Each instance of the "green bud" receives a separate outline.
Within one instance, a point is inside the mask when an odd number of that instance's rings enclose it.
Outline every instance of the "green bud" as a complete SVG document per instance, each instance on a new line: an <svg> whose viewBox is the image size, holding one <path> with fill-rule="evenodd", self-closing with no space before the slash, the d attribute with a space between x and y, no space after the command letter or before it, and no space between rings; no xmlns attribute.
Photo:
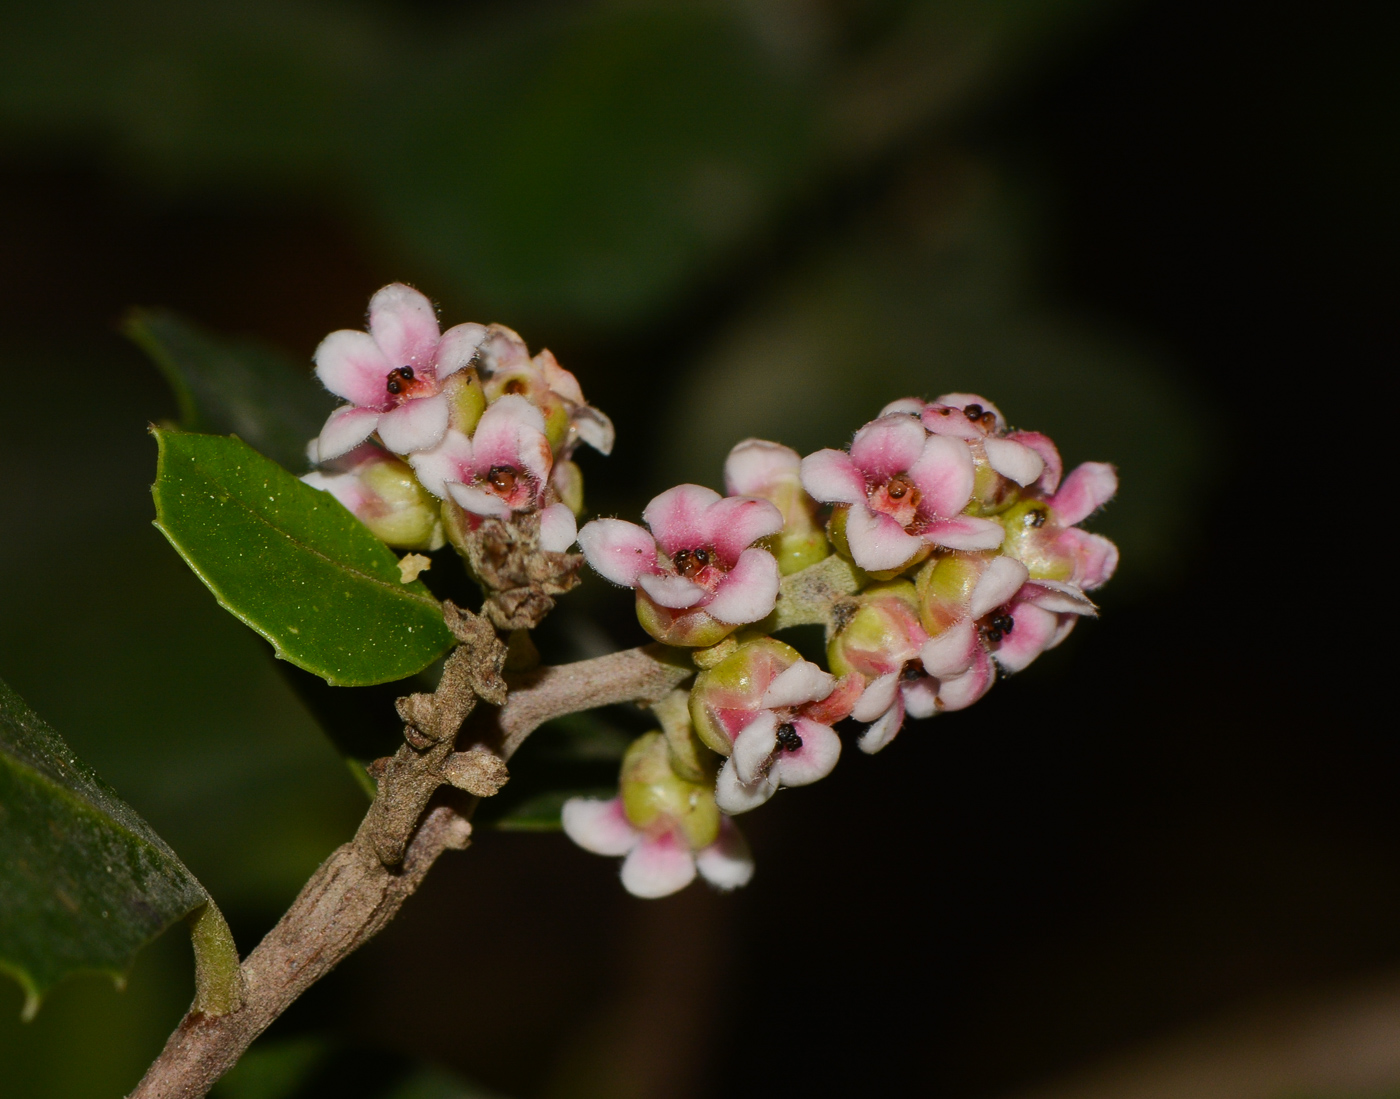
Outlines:
<svg viewBox="0 0 1400 1099"><path fill-rule="evenodd" d="M559 498L578 518L584 512L584 484L582 471L575 461L565 459L555 462L551 476L550 482Z"/></svg>
<svg viewBox="0 0 1400 1099"><path fill-rule="evenodd" d="M769 685L777 675L803 658L790 646L767 636L740 644L734 652L713 666L699 673L690 694L690 712L696 734L705 745L724 756L731 755L733 737L741 730L732 724L740 715L756 711Z"/></svg>
<svg viewBox="0 0 1400 1099"><path fill-rule="evenodd" d="M717 644L738 627L715 620L702 609L688 609L674 610L659 606L639 587L636 592L636 612L639 623L648 634L663 644L691 648L705 648Z"/></svg>
<svg viewBox="0 0 1400 1099"><path fill-rule="evenodd" d="M923 639L919 616L919 603L915 585L907 580L878 585L866 590L850 604L849 616L832 637L827 648L829 670L836 676L858 673L870 680L896 670L917 651Z"/></svg>
<svg viewBox="0 0 1400 1099"><path fill-rule="evenodd" d="M444 386L449 405L449 423L451 428L469 437L475 430L487 403L485 394L475 368L467 368L458 371L448 377Z"/></svg>
<svg viewBox="0 0 1400 1099"><path fill-rule="evenodd" d="M356 471L365 488L379 502L367 503L358 515L376 537L396 548L435 550L444 544L444 533L439 517L438 501L419 483L411 468L399 459L387 457L364 465Z"/></svg>
<svg viewBox="0 0 1400 1099"><path fill-rule="evenodd" d="M1073 551L1060 545L1058 536L1063 528L1057 523L1053 509L1043 500L1023 499L997 517L1007 532L1001 551L1025 564L1032 579L1067 581L1073 577L1076 561Z"/></svg>
<svg viewBox="0 0 1400 1099"><path fill-rule="evenodd" d="M997 554L993 553L967 553L955 552L931 560L920 569L915 578L919 615L924 628L930 636L935 636L965 616L978 580L987 564Z"/></svg>
<svg viewBox="0 0 1400 1099"><path fill-rule="evenodd" d="M643 831L663 817L673 822L692 850L699 850L714 842L719 833L720 817L710 784L688 781L675 774L670 761L670 752L663 734L658 731L645 734L629 747L622 764L620 787L624 810L630 822Z"/></svg>

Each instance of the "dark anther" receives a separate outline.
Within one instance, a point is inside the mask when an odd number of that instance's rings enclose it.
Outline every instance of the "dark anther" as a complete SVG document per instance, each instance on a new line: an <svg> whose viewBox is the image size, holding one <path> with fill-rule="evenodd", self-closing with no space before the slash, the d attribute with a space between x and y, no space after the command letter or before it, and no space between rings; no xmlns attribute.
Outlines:
<svg viewBox="0 0 1400 1099"><path fill-rule="evenodd" d="M887 492L890 498L898 500L903 498L908 492L911 486L901 478L894 478L888 483Z"/></svg>
<svg viewBox="0 0 1400 1099"><path fill-rule="evenodd" d="M776 739L781 748L790 752L800 749L803 745L803 741L792 723L782 723L776 731Z"/></svg>
<svg viewBox="0 0 1400 1099"><path fill-rule="evenodd" d="M994 616L991 620L992 626L1003 634L1010 634L1014 627L1014 619L1010 614L1001 613Z"/></svg>
<svg viewBox="0 0 1400 1099"><path fill-rule="evenodd" d="M405 365L398 370L399 375L406 381L412 381L415 375L414 369L410 366Z"/></svg>
<svg viewBox="0 0 1400 1099"><path fill-rule="evenodd" d="M402 385L397 378L391 376L386 385L387 391L391 394L396 395L400 393L402 389Z"/></svg>
<svg viewBox="0 0 1400 1099"><path fill-rule="evenodd" d="M487 480L497 492L504 494L509 493L515 487L519 475L516 470L508 466L493 466L489 471Z"/></svg>
<svg viewBox="0 0 1400 1099"><path fill-rule="evenodd" d="M1025 521L1030 526L1036 528L1043 526L1046 521L1046 515L1044 511L1038 510L1033 510L1027 513Z"/></svg>
<svg viewBox="0 0 1400 1099"><path fill-rule="evenodd" d="M702 571L711 561L711 551L704 547L691 550L680 550L674 556L673 561L678 573L687 578L693 577Z"/></svg>
<svg viewBox="0 0 1400 1099"><path fill-rule="evenodd" d="M504 385L504 392L508 394L513 394L517 395L524 394L526 389L525 383L519 379L513 379Z"/></svg>
<svg viewBox="0 0 1400 1099"><path fill-rule="evenodd" d="M964 414L971 420L978 420L985 414L982 406L974 403L964 407Z"/></svg>
<svg viewBox="0 0 1400 1099"><path fill-rule="evenodd" d="M925 674L922 665L918 663L910 663L903 668L901 672L901 679L906 682L911 682L920 678Z"/></svg>
<svg viewBox="0 0 1400 1099"><path fill-rule="evenodd" d="M984 630L984 635L987 641L994 644L1000 642L1003 636L1002 631L994 627Z"/></svg>

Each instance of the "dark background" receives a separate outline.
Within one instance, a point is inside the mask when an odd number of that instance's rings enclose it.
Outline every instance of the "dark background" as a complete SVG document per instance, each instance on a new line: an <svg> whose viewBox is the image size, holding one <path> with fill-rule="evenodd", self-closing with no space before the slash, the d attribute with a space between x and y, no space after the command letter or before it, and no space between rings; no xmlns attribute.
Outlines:
<svg viewBox="0 0 1400 1099"><path fill-rule="evenodd" d="M714 482L731 442L755 432L807 449L838 443L891 397L972 388L1059 441L1068 461L1113 460L1123 469L1122 497L1096 525L1125 550L1099 620L967 712L911 727L877 758L851 751L831 778L744 819L760 868L744 892L639 902L621 892L613 866L555 837L482 833L468 854L447 857L393 926L277 1023L225 1095L506 1096L1007 1095L1141 1049L1169 1051L1118 1085L1069 1084L1063 1095L1378 1096L1400 1086L1400 1009L1356 1023L1353 1052L1298 1070L1247 1021L1287 1003L1318 1020L1360 988L1394 989L1400 964L1400 753L1387 707L1388 426L1381 384L1396 364L1393 13L1352 4L1061 3L395 4L82 4L12 5L0 21L0 366L8 372L0 554L0 672L163 834L218 898L246 952L364 810L349 774L250 633L222 613L147 522L154 452L142 425L175 412L157 374L114 330L128 305L169 305L217 331L258 336L306 359L325 331L356 325L374 288L404 278L441 301L445 322L501 320L554 351L620 428L613 457L584 460L592 509L627 515L679 478ZM124 993L97 977L70 980L22 1027L18 988L0 984L0 1093L27 1098L118 1095L133 1084L189 1001L189 951L178 928L144 952ZM635 641L627 600L596 582L575 594L544 637L558 657ZM1226 1060L1262 1049L1252 1078L1172 1090L1172 1063L1200 1055L1191 1033ZM478 1085L420 1074L425 1060Z"/></svg>

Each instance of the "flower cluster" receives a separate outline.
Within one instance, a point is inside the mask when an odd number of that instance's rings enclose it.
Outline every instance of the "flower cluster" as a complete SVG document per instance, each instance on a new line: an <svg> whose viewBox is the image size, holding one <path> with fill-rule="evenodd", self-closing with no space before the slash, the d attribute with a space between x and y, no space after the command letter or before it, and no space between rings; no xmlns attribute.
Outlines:
<svg viewBox="0 0 1400 1099"><path fill-rule="evenodd" d="M394 548L433 550L450 540L487 593L483 612L500 632L532 628L574 582L582 558L607 581L633 590L638 622L657 642L690 653L694 681L653 708L661 728L636 740L622 762L617 798L568 800L560 819L567 834L587 850L624 858L621 881L636 896L663 897L701 876L720 889L745 884L754 863L731 817L766 803L780 788L811 784L833 771L842 751L839 723L854 721L860 749L871 754L887 746L907 720L970 707L1003 675L1017 672L1063 640L1081 617L1097 613L1089 594L1112 577L1117 547L1079 525L1115 494L1118 480L1112 466L1087 462L1066 475L1054 443L1039 432L1011 431L997 407L973 393L894 401L856 432L849 446L802 455L777 443L749 438L732 448L724 469L725 494L692 483L671 487L646 505L641 525L606 517L575 527L583 508L582 475L571 457L581 443L610 452L614 428L548 350L532 355L517 333L498 325L461 324L441 332L431 302L410 287L393 283L373 295L366 331L335 331L315 351L316 373L344 401L307 449L318 469L303 480L333 496ZM772 635L804 623L825 626L825 669ZM577 541L584 558L565 553Z"/></svg>
<svg viewBox="0 0 1400 1099"><path fill-rule="evenodd" d="M586 403L576 379L546 350L532 357L518 334L502 326L466 323L441 331L432 305L424 295L401 283L378 290L370 302L367 331L338 330L325 338L315 352L316 374L329 391L349 402L332 413L308 454L322 468L304 479L330 492L389 544L402 548L435 548L443 543L441 503L455 504L457 525L471 529L487 518L508 521L519 515L538 515L538 548L559 554L575 541L575 517L582 509L582 478L571 456L581 442L607 453L613 445L613 428L606 416Z"/></svg>
<svg viewBox="0 0 1400 1099"><path fill-rule="evenodd" d="M684 886L698 871L720 887L733 887L751 873L706 872L718 832L685 823L714 812L721 819L761 806L781 787L806 785L825 777L837 764L843 743L834 726L847 717L862 725L857 745L868 754L884 748L910 717L923 718L971 706L1003 675L1018 671L1063 640L1080 617L1097 613L1087 594L1109 580L1117 564L1116 546L1078 526L1115 494L1117 477L1111 466L1086 462L1065 478L1059 452L1044 434L1010 430L996 406L974 394L947 394L936 401L896 400L856 433L847 450L820 450L804 457L777 443L750 439L735 446L725 466L726 497L698 485L678 485L655 498L643 512L644 527L609 517L586 523L577 539L591 567L613 583L634 589L638 622L660 643L691 648L698 672L689 690L686 728L648 735L648 776L625 764L617 800L573 799L565 809L564 828L579 845L602 854L627 854L622 883L637 896L659 896ZM826 627L825 670L770 634L807 621ZM815 588L829 593L813 614L809 592ZM660 793L684 785L661 809Z"/></svg>

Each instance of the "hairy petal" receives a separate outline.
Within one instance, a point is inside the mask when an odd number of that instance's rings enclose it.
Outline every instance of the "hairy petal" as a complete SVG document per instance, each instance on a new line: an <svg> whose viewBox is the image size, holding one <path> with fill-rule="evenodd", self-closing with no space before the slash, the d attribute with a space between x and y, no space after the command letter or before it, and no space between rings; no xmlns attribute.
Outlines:
<svg viewBox="0 0 1400 1099"><path fill-rule="evenodd" d="M1059 520L1065 527L1080 523L1115 495L1118 487L1118 480L1115 468L1107 463L1087 462L1078 466L1064 480L1058 491L1049 501Z"/></svg>
<svg viewBox="0 0 1400 1099"><path fill-rule="evenodd" d="M867 685L853 709L850 716L858 721L867 722L875 721L894 705L899 688L899 671L894 671L876 678Z"/></svg>
<svg viewBox="0 0 1400 1099"><path fill-rule="evenodd" d="M715 548L726 565L732 567L738 560L744 550L760 539L776 533L783 528L783 517L777 507L767 500L750 497L738 496L721 499L705 510L701 521L707 529L707 543Z"/></svg>
<svg viewBox="0 0 1400 1099"><path fill-rule="evenodd" d="M577 538L577 523L572 511L564 503L556 503L543 509L540 514L539 544L541 549L547 552L563 553L567 551Z"/></svg>
<svg viewBox="0 0 1400 1099"><path fill-rule="evenodd" d="M439 327L432 304L422 293L402 283L393 283L382 288L372 297L369 307L369 332L390 363L390 369L407 365L420 368L433 366L439 340Z"/></svg>
<svg viewBox="0 0 1400 1099"><path fill-rule="evenodd" d="M603 455L609 455L615 443L615 429L613 423L606 414L591 406L585 405L576 409L571 416L572 427L578 439Z"/></svg>
<svg viewBox="0 0 1400 1099"><path fill-rule="evenodd" d="M921 659L926 672L930 675L941 680L955 677L964 673L974 664L981 649L975 621L964 618L925 642L921 652Z"/></svg>
<svg viewBox="0 0 1400 1099"><path fill-rule="evenodd" d="M1057 630L1059 620L1055 614L1028 603L1023 603L1014 609L1014 626L1011 632L1005 635L993 654L996 663L1007 673L1014 673L1023 669L1031 663L1044 651Z"/></svg>
<svg viewBox="0 0 1400 1099"><path fill-rule="evenodd" d="M576 797L565 802L561 814L563 830L574 843L588 851L605 856L621 856L631 851L641 838L641 834L626 817L621 798L605 800Z"/></svg>
<svg viewBox="0 0 1400 1099"><path fill-rule="evenodd" d="M1007 439L1021 444L1033 450L1042 460L1044 467L1034 486L1038 490L1047 495L1053 494L1058 488L1063 472L1063 462L1056 446L1048 436L1037 432L1027 431L1016 431L1008 435Z"/></svg>
<svg viewBox="0 0 1400 1099"><path fill-rule="evenodd" d="M938 697L943 709L947 711L955 711L968 707L980 699L993 685L995 678L995 668L989 656L979 648L977 658L970 669L958 676L940 681Z"/></svg>
<svg viewBox="0 0 1400 1099"><path fill-rule="evenodd" d="M783 671L770 683L761 700L761 706L775 709L790 708L823 699L830 694L836 682L835 677L810 661L800 660Z"/></svg>
<svg viewBox="0 0 1400 1099"><path fill-rule="evenodd" d="M643 512L644 521L654 534L657 543L668 556L680 550L691 550L706 545L709 532L704 516L707 509L722 498L713 489L693 484L682 484L667 490L651 500Z"/></svg>
<svg viewBox="0 0 1400 1099"><path fill-rule="evenodd" d="M1119 559L1119 551L1116 545L1108 539L1076 528L1068 528L1059 535L1058 541L1071 547L1075 557L1074 581L1085 591L1094 590L1106 583L1115 572Z"/></svg>
<svg viewBox="0 0 1400 1099"><path fill-rule="evenodd" d="M315 443L317 462L326 462L346 454L364 442L377 428L381 414L372 409L346 405L332 412Z"/></svg>
<svg viewBox="0 0 1400 1099"><path fill-rule="evenodd" d="M723 578L705 609L713 618L730 625L742 625L758 621L768 616L775 606L781 579L776 559L767 550L752 548L744 550L734 568Z"/></svg>
<svg viewBox="0 0 1400 1099"><path fill-rule="evenodd" d="M798 716L793 723L803 743L796 751L781 750L773 763L771 771L783 786L807 785L827 776L835 767L841 751L841 742L836 733L829 727Z"/></svg>
<svg viewBox="0 0 1400 1099"><path fill-rule="evenodd" d="M921 719L933 716L937 707L937 693L936 684L928 677L922 677L914 681L902 684L900 694L909 717Z"/></svg>
<svg viewBox="0 0 1400 1099"><path fill-rule="evenodd" d="M919 398L909 397L894 400L881 409L879 416L883 417L898 414L910 415L917 418L921 416L927 406L927 402Z"/></svg>
<svg viewBox="0 0 1400 1099"><path fill-rule="evenodd" d="M378 427L379 435L386 448L395 453L405 455L429 449L437 445L443 438L448 426L449 407L446 395L439 395L409 400L402 405L382 415Z"/></svg>
<svg viewBox="0 0 1400 1099"><path fill-rule="evenodd" d="M930 524L923 533L924 540L956 550L971 551L998 549L1005 537L1005 530L994 520L960 516L952 519L941 519Z"/></svg>
<svg viewBox="0 0 1400 1099"><path fill-rule="evenodd" d="M725 462L724 475L726 491L730 496L759 495L774 484L790 480L800 475L801 459L795 450L777 443L754 438L741 441L732 448Z"/></svg>
<svg viewBox="0 0 1400 1099"><path fill-rule="evenodd" d="M739 780L747 785L757 782L766 771L770 759L777 748L776 732L779 724L777 716L769 709L759 711L734 739L731 757Z"/></svg>
<svg viewBox="0 0 1400 1099"><path fill-rule="evenodd" d="M890 516L871 510L861 503L852 504L847 515L846 535L852 558L857 566L868 571L882 571L896 568L908 561L922 548L920 538L909 534Z"/></svg>
<svg viewBox="0 0 1400 1099"><path fill-rule="evenodd" d="M829 503L863 503L866 499L866 481L864 475L856 466L850 455L838 450L824 449L802 458L800 469L802 483L806 491L816 500Z"/></svg>
<svg viewBox="0 0 1400 1099"><path fill-rule="evenodd" d="M378 409L384 407L388 398L386 387L388 373L393 367L370 335L361 331L341 330L325 336L313 355L316 376L329 391L357 405Z"/></svg>
<svg viewBox="0 0 1400 1099"><path fill-rule="evenodd" d="M691 851L672 831L653 837L645 837L631 852L623 862L621 873L622 884L629 893L642 898L652 899L670 895L689 885L696 875L696 861Z"/></svg>
<svg viewBox="0 0 1400 1099"><path fill-rule="evenodd" d="M475 323L464 323L452 327L443 334L437 350L437 376L439 381L471 364L487 335L485 326Z"/></svg>
<svg viewBox="0 0 1400 1099"><path fill-rule="evenodd" d="M637 584L657 605L670 609L680 609L693 607L709 594L706 589L682 576L667 572L641 572L637 578Z"/></svg>
<svg viewBox="0 0 1400 1099"><path fill-rule="evenodd" d="M719 834L715 842L695 853L695 860L700 874L709 884L722 891L729 891L746 885L752 878L754 871L754 862L748 845L738 827L727 817L721 817Z"/></svg>
<svg viewBox="0 0 1400 1099"><path fill-rule="evenodd" d="M1045 580L1036 580L1025 585L1018 595L1018 601L1029 602L1040 608L1055 614L1073 614L1097 617L1097 607L1076 585L1072 584Z"/></svg>
<svg viewBox="0 0 1400 1099"><path fill-rule="evenodd" d="M969 614L972 619L981 618L997 607L1009 602L1026 581L1028 574L1027 566L1013 558L998 556L991 561L978 579L969 601Z"/></svg>
<svg viewBox="0 0 1400 1099"><path fill-rule="evenodd" d="M1019 485L1025 486L1037 481L1044 469L1044 461L1034 449L1009 439L989 437L984 442L984 450L988 461L993 470Z"/></svg>
<svg viewBox="0 0 1400 1099"><path fill-rule="evenodd" d="M447 482L446 489L449 497L465 510L481 516L509 520L513 509L507 501L477 486L453 482Z"/></svg>
<svg viewBox="0 0 1400 1099"><path fill-rule="evenodd" d="M636 587L640 576L655 570L658 561L655 542L651 534L636 524L613 518L591 520L578 533L578 542L590 566L607 580L626 587Z"/></svg>
<svg viewBox="0 0 1400 1099"><path fill-rule="evenodd" d="M739 781L732 758L726 760L718 773L715 790L716 803L723 813L734 815L748 811L767 802L778 789L778 781L771 771L754 784L747 785Z"/></svg>
<svg viewBox="0 0 1400 1099"><path fill-rule="evenodd" d="M447 483L452 482L464 483L473 480L473 450L471 441L460 432L447 431L439 445L427 451L412 454L408 460L419 480L427 490L440 498L447 499Z"/></svg>
<svg viewBox="0 0 1400 1099"><path fill-rule="evenodd" d="M966 445L958 440L937 435L928 435L925 440L921 454L908 472L921 494L920 513L945 517L957 516L967 505L973 491L975 468L971 453Z"/></svg>
<svg viewBox="0 0 1400 1099"><path fill-rule="evenodd" d="M907 415L898 414L879 418L867 424L857 431L850 448L851 460L868 478L883 481L897 474L909 471L923 451L927 436L922 426Z"/></svg>
<svg viewBox="0 0 1400 1099"><path fill-rule="evenodd" d="M858 746L865 754L874 754L891 742L901 729L905 716L905 706L900 692L896 691L888 708L877 717L874 721L861 735L858 741Z"/></svg>

